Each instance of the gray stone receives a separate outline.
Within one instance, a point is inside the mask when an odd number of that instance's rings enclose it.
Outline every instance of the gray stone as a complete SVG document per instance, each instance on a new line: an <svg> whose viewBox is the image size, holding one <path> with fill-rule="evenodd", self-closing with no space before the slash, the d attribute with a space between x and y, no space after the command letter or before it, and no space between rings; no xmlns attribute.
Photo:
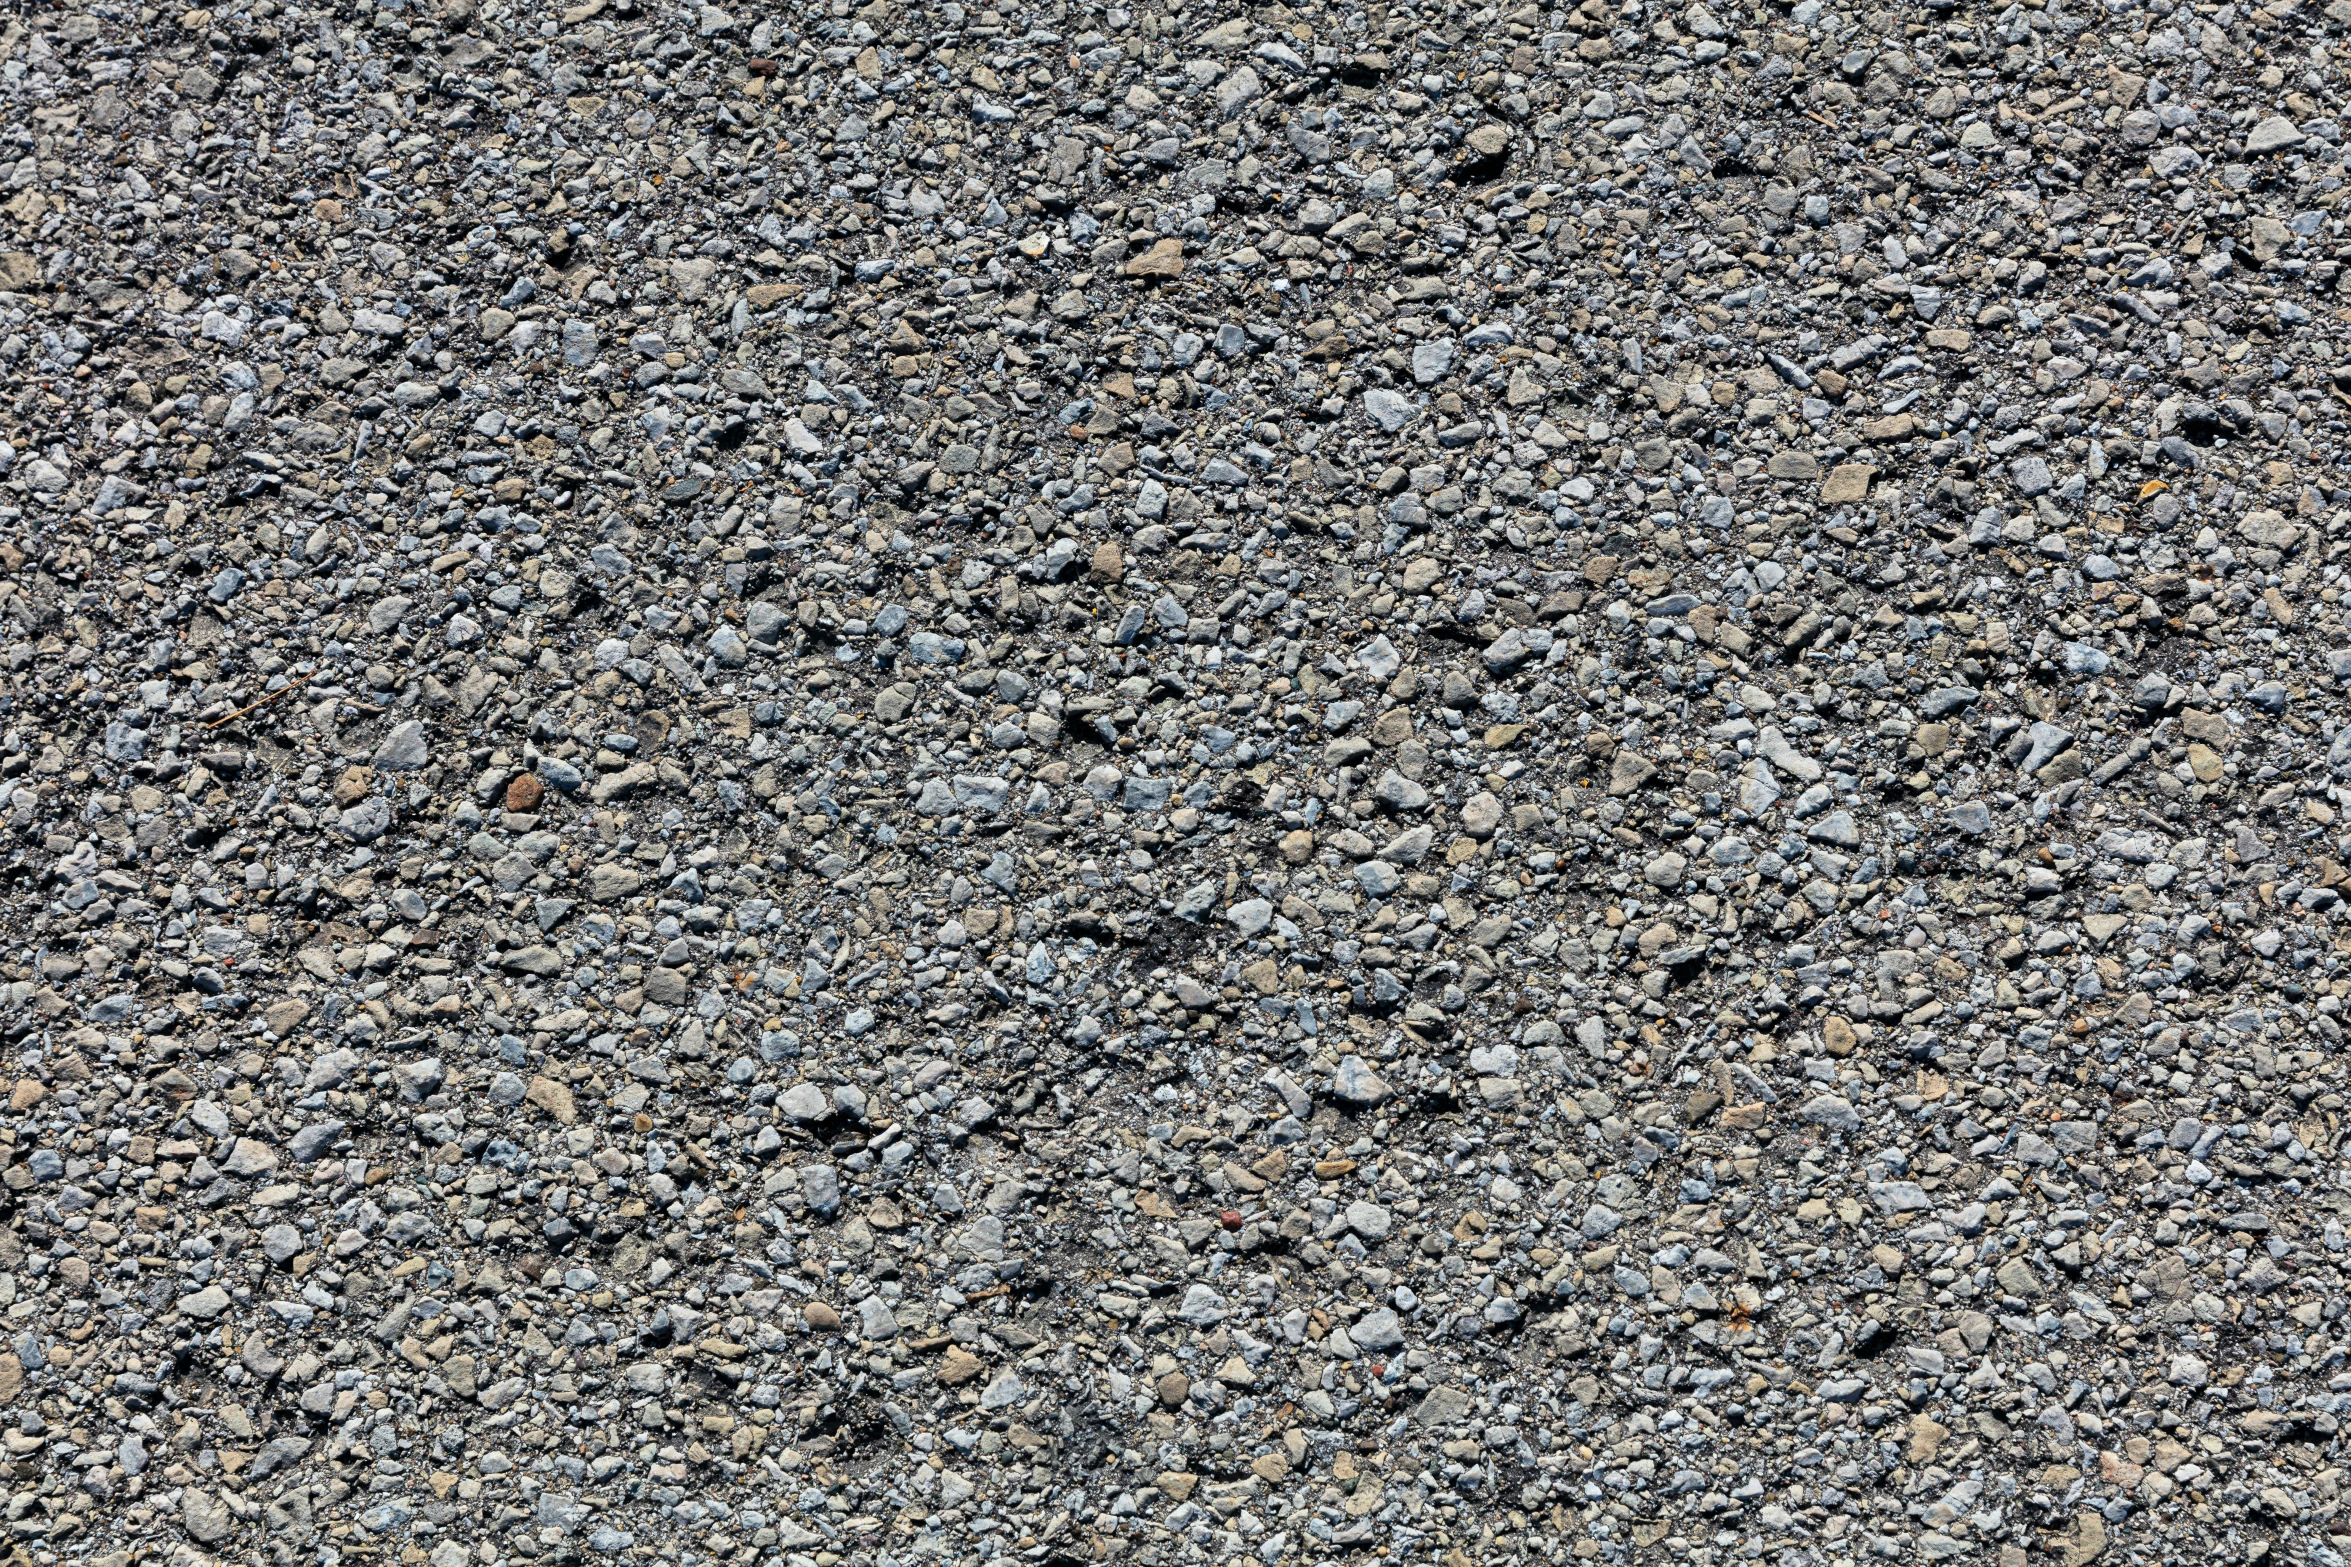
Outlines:
<svg viewBox="0 0 2351 1567"><path fill-rule="evenodd" d="M1331 1092L1339 1102L1357 1110L1373 1108L1387 1101L1391 1094L1390 1088L1360 1056L1349 1055L1342 1058L1333 1076Z"/></svg>
<svg viewBox="0 0 2351 1567"><path fill-rule="evenodd" d="M837 1168L828 1164L811 1164L801 1167L801 1187L803 1199L811 1210L821 1217L829 1218L838 1212L841 1204L841 1191Z"/></svg>
<svg viewBox="0 0 2351 1567"><path fill-rule="evenodd" d="M1851 1103L1839 1095L1821 1094L1807 1101L1798 1112L1802 1120L1834 1131L1845 1132L1858 1132L1862 1125L1861 1119Z"/></svg>
<svg viewBox="0 0 2351 1567"><path fill-rule="evenodd" d="M1361 1317L1349 1327L1349 1337L1359 1349L1375 1353L1385 1353L1401 1348L1405 1341L1402 1323L1393 1309L1381 1307Z"/></svg>
<svg viewBox="0 0 2351 1567"><path fill-rule="evenodd" d="M2247 133L2245 145L2248 154L2257 155L2281 151L2301 144L2305 139L2304 133L2289 120L2281 116L2271 116L2261 120Z"/></svg>
<svg viewBox="0 0 2351 1567"><path fill-rule="evenodd" d="M830 1096L815 1083L801 1082L787 1090L776 1100L777 1112L802 1125L820 1123L832 1117L833 1107Z"/></svg>
<svg viewBox="0 0 2351 1567"><path fill-rule="evenodd" d="M1206 1285L1195 1283L1187 1288L1175 1313L1180 1320L1195 1328L1210 1328L1223 1321L1228 1314L1226 1302L1218 1292Z"/></svg>
<svg viewBox="0 0 2351 1567"><path fill-rule="evenodd" d="M1366 412L1383 431L1392 434L1401 430L1418 416L1418 411L1410 401L1400 393L1384 388L1375 388L1363 393L1363 404Z"/></svg>

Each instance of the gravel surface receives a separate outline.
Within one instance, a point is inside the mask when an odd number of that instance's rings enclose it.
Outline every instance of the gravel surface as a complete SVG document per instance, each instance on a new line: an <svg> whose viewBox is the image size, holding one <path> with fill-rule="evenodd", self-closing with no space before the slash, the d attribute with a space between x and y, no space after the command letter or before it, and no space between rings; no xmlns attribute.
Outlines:
<svg viewBox="0 0 2351 1567"><path fill-rule="evenodd" d="M0 1464L14 1567L1347 1563L2344 1562L2344 912L2346 709L2342 70L2351 4L1793 7L828 3L769 13L622 0L147 8L25 0L0 25L0 1022L12 1061L0 1134Z"/></svg>

